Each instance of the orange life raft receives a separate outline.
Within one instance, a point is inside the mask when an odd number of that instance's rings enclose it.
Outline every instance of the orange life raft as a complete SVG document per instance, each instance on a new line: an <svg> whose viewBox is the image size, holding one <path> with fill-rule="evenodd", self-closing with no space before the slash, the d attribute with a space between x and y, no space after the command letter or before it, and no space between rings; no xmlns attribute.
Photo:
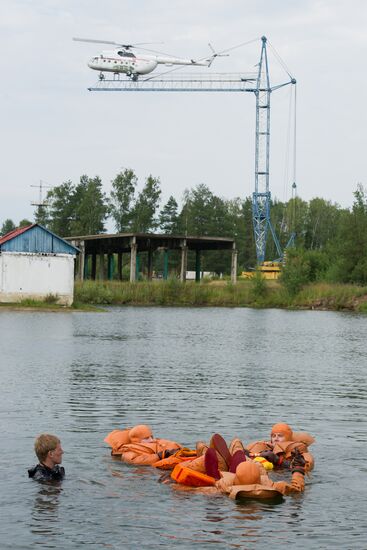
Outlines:
<svg viewBox="0 0 367 550"><path fill-rule="evenodd" d="M174 468L171 474L171 478L175 480L178 483L186 485L192 487L198 487L215 486L216 480L212 477L197 471L192 470L186 467L181 464L177 464Z"/></svg>

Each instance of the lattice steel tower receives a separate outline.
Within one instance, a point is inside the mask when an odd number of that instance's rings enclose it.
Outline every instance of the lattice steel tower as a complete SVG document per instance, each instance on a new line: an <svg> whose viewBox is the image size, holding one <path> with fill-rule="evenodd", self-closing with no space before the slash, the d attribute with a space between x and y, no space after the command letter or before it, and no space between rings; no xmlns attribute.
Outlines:
<svg viewBox="0 0 367 550"><path fill-rule="evenodd" d="M272 91L288 84L295 84L296 80L292 78L291 81L271 88L270 81L266 45L268 40L263 35L261 53L256 84L254 91L256 98L256 133L255 156L255 189L252 202L253 220L257 259L258 263L262 263L265 259L265 255L268 229L270 229L277 251L279 258L282 258L283 254L281 247L270 218L270 211L271 195L269 187L269 178L270 132L270 104Z"/></svg>

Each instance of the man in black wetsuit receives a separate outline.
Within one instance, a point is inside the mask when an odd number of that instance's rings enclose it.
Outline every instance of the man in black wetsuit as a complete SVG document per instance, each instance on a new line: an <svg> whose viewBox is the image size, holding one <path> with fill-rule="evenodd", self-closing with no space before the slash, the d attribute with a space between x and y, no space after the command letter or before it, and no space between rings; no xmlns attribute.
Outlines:
<svg viewBox="0 0 367 550"><path fill-rule="evenodd" d="M28 472L29 477L39 481L61 481L65 475L65 469L61 466L63 451L60 440L56 436L48 434L42 434L36 438L34 448L40 463L29 469Z"/></svg>

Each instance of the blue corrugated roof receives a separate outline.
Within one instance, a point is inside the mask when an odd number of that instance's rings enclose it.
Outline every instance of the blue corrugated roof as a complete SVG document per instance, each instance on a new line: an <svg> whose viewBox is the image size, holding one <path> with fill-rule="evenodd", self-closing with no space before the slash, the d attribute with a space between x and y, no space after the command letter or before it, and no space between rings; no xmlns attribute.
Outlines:
<svg viewBox="0 0 367 550"><path fill-rule="evenodd" d="M33 224L24 228L17 229L0 238L0 251L15 252L42 253L50 253L77 254L79 249L39 224Z"/></svg>

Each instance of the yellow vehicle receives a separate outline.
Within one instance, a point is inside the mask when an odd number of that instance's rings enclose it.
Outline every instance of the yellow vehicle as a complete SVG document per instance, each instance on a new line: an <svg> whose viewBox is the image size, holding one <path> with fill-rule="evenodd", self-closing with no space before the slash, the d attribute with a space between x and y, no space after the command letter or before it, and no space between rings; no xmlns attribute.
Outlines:
<svg viewBox="0 0 367 550"><path fill-rule="evenodd" d="M264 279L271 280L276 280L279 278L281 271L281 263L272 261L265 261L259 266L257 270L261 273ZM255 275L256 271L247 271L242 272L240 277L247 279L251 279Z"/></svg>

